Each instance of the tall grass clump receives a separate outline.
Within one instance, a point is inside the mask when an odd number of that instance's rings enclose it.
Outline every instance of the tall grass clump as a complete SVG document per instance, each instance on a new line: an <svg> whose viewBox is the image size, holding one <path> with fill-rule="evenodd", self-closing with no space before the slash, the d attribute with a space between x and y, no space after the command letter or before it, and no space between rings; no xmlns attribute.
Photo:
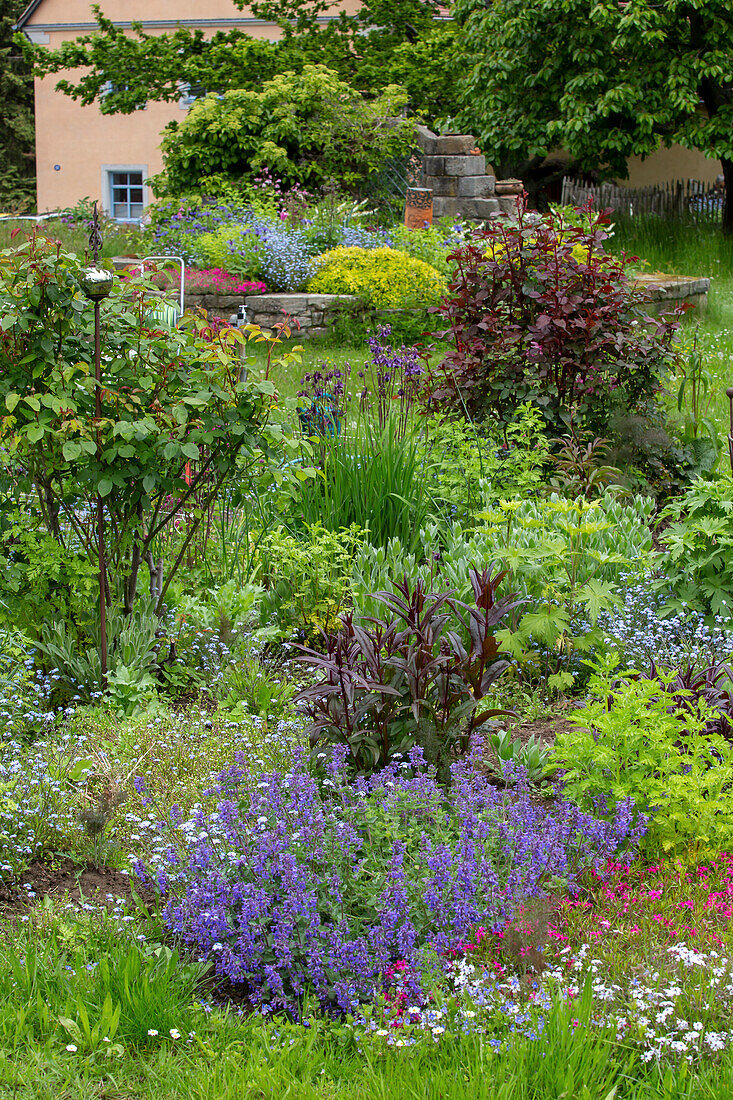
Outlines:
<svg viewBox="0 0 733 1100"><path fill-rule="evenodd" d="M358 395L347 391L350 368L314 371L303 378L299 410L301 426L314 444L320 475L304 486L298 501L297 522L309 526L320 523L331 531L358 525L368 532L369 541L378 546L395 537L412 550L417 543L419 530L435 508L428 486L433 463L423 444L415 409L423 374L417 349L389 345L390 327L385 326L369 339L371 359L358 374L363 387ZM357 408L354 417L348 418L349 406Z"/></svg>

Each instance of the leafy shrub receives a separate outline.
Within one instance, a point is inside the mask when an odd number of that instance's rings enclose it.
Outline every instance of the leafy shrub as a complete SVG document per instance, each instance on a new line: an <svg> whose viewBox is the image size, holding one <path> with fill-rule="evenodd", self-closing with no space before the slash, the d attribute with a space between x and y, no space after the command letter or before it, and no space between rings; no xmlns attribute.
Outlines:
<svg viewBox="0 0 733 1100"><path fill-rule="evenodd" d="M643 294L635 288L625 271L626 261L603 252L607 220L603 214L589 215L586 228L559 225L551 215L530 219L521 212L516 224L504 221L491 223L451 256L457 270L440 310L454 345L434 374L433 393L435 403L456 409L467 408L473 414L508 419L519 404L528 400L539 406L550 424L559 429L571 414L593 430L605 430L614 404L630 410L640 408L655 395L672 354L672 339L678 324L673 318L649 319L642 309Z"/></svg>
<svg viewBox="0 0 733 1100"><path fill-rule="evenodd" d="M258 90L235 89L199 98L183 121L166 126L162 142L165 173L154 181L157 193L180 195L198 187L200 179L218 174L233 180L251 179L265 167L277 172L289 184L298 183L312 187L334 177L350 188L359 185L392 158L410 151L415 124L407 120L394 124L406 103L406 94L394 85L368 100L339 79L337 74L323 65L306 64L301 72L283 72L264 82Z"/></svg>
<svg viewBox="0 0 733 1100"><path fill-rule="evenodd" d="M341 614L352 605L350 570L352 560L364 537L364 533L356 524L341 530L330 530L318 522L308 525L299 539L280 528L268 534L258 551L259 579L265 590L261 605L261 623L266 624L274 622L287 637L296 636L301 640L315 640L322 632L334 629Z"/></svg>
<svg viewBox="0 0 733 1100"><path fill-rule="evenodd" d="M418 744L443 781L447 778L450 760L469 751L472 732L498 712L481 709L480 700L508 667L492 631L517 604L511 595L496 599L496 591L504 575L471 569L470 574L473 598L470 605L455 600L450 592L434 593L418 580L413 587L407 579L397 583L393 592L374 592L371 597L388 608L387 618L357 621L346 615L338 631L328 636L326 655L307 649L304 661L323 678L303 690L298 698L313 723L311 745L338 744L346 746L350 763L359 771L368 772ZM461 626L469 642L466 647L459 633Z"/></svg>
<svg viewBox="0 0 733 1100"><path fill-rule="evenodd" d="M664 550L660 561L664 575L659 587L671 587L672 594L667 603L669 609L675 611L694 609L704 613L710 626L716 617L728 623L733 617L733 479L727 474L718 478L699 478L680 496L671 500L659 518L672 521L662 534Z"/></svg>
<svg viewBox="0 0 733 1100"><path fill-rule="evenodd" d="M394 249L384 248L369 249L351 247L334 249L319 256L313 262L314 273L308 283L308 291L316 293L350 294L358 296L368 306L379 309L392 309L435 305L446 288L441 275L429 265Z"/></svg>
<svg viewBox="0 0 733 1100"><path fill-rule="evenodd" d="M681 707L670 706L670 693L660 690L663 674L658 679L638 679L619 683L603 670L592 676L590 687L595 699L568 717L573 729L559 733L556 743L557 766L564 769L564 794L586 808L606 802L611 812L629 799L651 816L646 842L651 850L680 851L695 845L725 849L733 838L733 823L731 795L733 776L733 745L710 727L716 713L702 700L687 699ZM677 688L671 695L683 693Z"/></svg>
<svg viewBox="0 0 733 1100"><path fill-rule="evenodd" d="M11 512L0 520L0 621L4 619L30 637L37 637L44 622L65 622L75 631L89 618L89 605L94 599L98 584L96 567L86 556L65 546L41 529L30 528L27 515L23 518L19 512Z"/></svg>
<svg viewBox="0 0 733 1100"><path fill-rule="evenodd" d="M322 792L302 757L288 770L263 774L239 753L237 764L222 774L212 794L220 799L211 812L201 808L188 821L175 814L161 828L157 853L148 866L137 864L137 874L163 892L163 920L197 955L211 958L217 975L236 983L263 1012L297 1011L306 995L313 995L323 1007L349 1013L385 989L392 963L401 960L412 1005L426 1000L437 952L450 952L466 940L474 926L497 927L526 899L543 895L553 881L574 882L583 868L606 859L638 835L627 807L621 806L611 826L564 802L539 806L522 787L504 793L490 783L481 764L483 747L477 745L472 755L454 766L450 789L438 787L415 748L407 761L356 782L341 750L328 763Z"/></svg>
<svg viewBox="0 0 733 1100"><path fill-rule="evenodd" d="M186 539L189 543L203 521L209 503L218 497L227 479L244 473L239 457L262 458L281 437L279 425L268 423L275 389L271 382L242 377L240 352L246 339L263 339L254 328L246 336L230 326L216 331L190 316L185 327L168 330L151 327L150 310L160 300L150 279L134 277L117 282L101 307L105 352L102 363L102 385L98 395L88 379L94 376L93 313L80 292L81 264L78 256L65 253L54 242L35 236L20 247L0 253L0 305L4 326L0 334L0 400L6 414L3 427L12 480L43 518L47 530L63 548L66 542L85 550L89 561L98 565L94 521L97 497L102 497L109 590L131 612L144 562L154 582L157 571L152 555L155 542L186 514ZM159 604L184 555L180 550L158 588ZM198 508L185 506L194 493ZM96 399L101 401L101 421L96 411Z"/></svg>
<svg viewBox="0 0 733 1100"><path fill-rule="evenodd" d="M547 444L543 431L544 422L539 412L529 404L519 407L516 417L506 426L504 433L492 434L487 423L479 426L463 418L430 418L425 421L425 453L430 459L430 489L436 501L445 509L451 520L470 525L486 500L536 495L541 485L543 468L547 455Z"/></svg>
<svg viewBox="0 0 733 1100"><path fill-rule="evenodd" d="M436 269L444 277L450 276L453 268L447 257L466 242L471 231L466 223L456 223L455 219L445 219L417 231L412 230L403 224L396 224L385 231L385 244L394 249L404 252Z"/></svg>

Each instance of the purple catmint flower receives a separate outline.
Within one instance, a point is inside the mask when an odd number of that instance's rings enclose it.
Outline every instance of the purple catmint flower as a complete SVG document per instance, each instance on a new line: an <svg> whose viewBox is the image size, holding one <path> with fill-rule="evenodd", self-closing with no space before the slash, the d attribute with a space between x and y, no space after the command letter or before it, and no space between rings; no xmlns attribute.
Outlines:
<svg viewBox="0 0 733 1100"><path fill-rule="evenodd" d="M219 775L215 790L220 801L185 820L176 815L160 826L159 855L146 867L136 866L136 874L161 892L164 924L199 954L210 957L217 974L243 986L262 1011L296 1010L304 993L315 994L324 1008L351 1011L382 988L396 963L403 964L414 1004L427 997L420 976L435 952L449 953L478 927L498 929L526 898L544 895L551 881L563 880L571 889L584 869L598 866L638 839L644 825L627 803L615 807L611 820L602 820L563 800L537 805L522 774L509 791L492 786L481 765L483 746L479 743L453 768L450 788L440 787L417 749L376 774L353 778L344 752L335 752L326 762L322 781L310 773L305 752L295 753L290 771L257 774L242 761Z"/></svg>

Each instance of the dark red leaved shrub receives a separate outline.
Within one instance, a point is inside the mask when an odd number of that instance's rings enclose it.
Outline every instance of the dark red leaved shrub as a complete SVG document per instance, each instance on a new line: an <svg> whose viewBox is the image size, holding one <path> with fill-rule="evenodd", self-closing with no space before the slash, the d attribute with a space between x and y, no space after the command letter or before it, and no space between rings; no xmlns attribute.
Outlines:
<svg viewBox="0 0 733 1100"><path fill-rule="evenodd" d="M612 411L644 410L658 390L668 361L681 310L655 319L644 311L645 295L625 272L631 258L613 256L602 250L609 222L607 214L583 210L583 225L566 225L551 213L540 217L519 208L517 223L496 220L449 256L456 268L448 296L437 310L445 320L453 346L430 379L431 405L465 411L478 418L492 416L506 422L522 402L530 401L540 407L554 429L572 421L597 431L606 429Z"/></svg>

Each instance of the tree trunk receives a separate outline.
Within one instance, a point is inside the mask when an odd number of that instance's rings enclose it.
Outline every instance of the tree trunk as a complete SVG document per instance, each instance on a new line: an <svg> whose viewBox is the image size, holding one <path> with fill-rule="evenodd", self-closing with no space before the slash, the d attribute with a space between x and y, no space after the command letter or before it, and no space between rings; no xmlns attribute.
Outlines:
<svg viewBox="0 0 733 1100"><path fill-rule="evenodd" d="M725 186L725 193L722 218L722 228L724 235L733 236L733 160L730 160L721 158L721 162Z"/></svg>

